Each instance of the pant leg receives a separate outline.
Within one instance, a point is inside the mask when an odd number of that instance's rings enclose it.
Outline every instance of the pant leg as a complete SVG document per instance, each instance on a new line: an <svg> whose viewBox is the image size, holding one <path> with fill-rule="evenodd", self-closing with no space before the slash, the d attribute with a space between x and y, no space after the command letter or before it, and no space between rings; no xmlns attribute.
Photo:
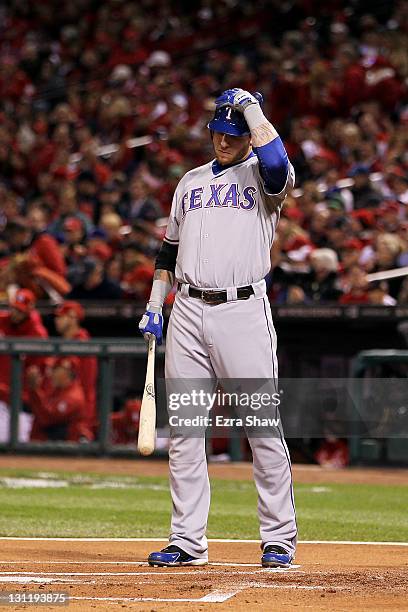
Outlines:
<svg viewBox="0 0 408 612"><path fill-rule="evenodd" d="M210 490L205 449L205 433L199 437L178 437L171 430L169 453L170 487L172 499L172 513L170 543L178 546L194 557L207 559L208 555L206 532L210 502ZM190 379L192 387L199 379L202 387L207 387L210 392L215 386L214 374L202 335L202 309L203 303L199 300L177 295L170 319L166 342L166 379L168 387L182 385L185 391L189 391ZM198 412L195 408L190 411L192 416Z"/></svg>
<svg viewBox="0 0 408 612"><path fill-rule="evenodd" d="M207 325L214 344L210 348L211 363L218 378L241 379L269 379L269 389L277 391L278 368L276 354L276 335L273 325L269 302L265 296L241 301L236 301L208 308ZM253 455L254 478L258 494L258 510L261 540L263 545L271 543L281 545L293 553L296 547L297 531L290 461L288 450L281 429L276 429L271 437L253 437L249 439ZM276 417L277 411L271 405L270 416Z"/></svg>
<svg viewBox="0 0 408 612"><path fill-rule="evenodd" d="M282 546L294 555L296 547L297 531L292 479L289 453L283 436L278 438L272 437L265 438L250 437L249 441L253 455L253 466L254 478L258 494L258 514L260 526L261 547L270 544L276 544Z"/></svg>

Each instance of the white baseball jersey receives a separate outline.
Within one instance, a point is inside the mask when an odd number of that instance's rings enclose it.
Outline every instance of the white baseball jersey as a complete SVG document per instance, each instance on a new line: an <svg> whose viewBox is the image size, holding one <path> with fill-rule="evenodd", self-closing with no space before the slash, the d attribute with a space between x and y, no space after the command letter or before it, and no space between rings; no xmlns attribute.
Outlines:
<svg viewBox="0 0 408 612"><path fill-rule="evenodd" d="M294 184L294 169L290 163L286 184L279 194L268 193L259 172L258 158L252 153L245 161L224 169L217 174L213 172L213 161L184 174L174 194L165 240L171 244L179 244L175 275L178 281L200 288L224 288L244 286L262 280L270 270L270 252L283 201ZM271 213L267 207L276 209Z"/></svg>

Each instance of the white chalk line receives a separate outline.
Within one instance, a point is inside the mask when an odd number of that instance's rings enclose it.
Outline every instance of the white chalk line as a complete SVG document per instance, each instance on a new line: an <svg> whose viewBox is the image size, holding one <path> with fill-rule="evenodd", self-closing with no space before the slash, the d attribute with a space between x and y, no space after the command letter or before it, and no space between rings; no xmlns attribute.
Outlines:
<svg viewBox="0 0 408 612"><path fill-rule="evenodd" d="M33 560L20 561L12 560L0 560L0 565L89 565L132 565L145 567L150 572L158 571L163 572L169 571L170 573L185 574L191 575L191 569L186 572L179 572L182 566L178 566L169 568L163 567L159 569L153 569L148 566L147 562L109 561L63 561ZM251 573L263 572L270 573L271 571L277 572L295 571L302 566L293 563L289 568L261 568L259 563L232 563L210 562L206 566L227 567L251 567L258 568L251 572L233 572L236 573ZM200 574L205 573L209 573L213 574L220 573L215 570L210 571L199 569L196 566L192 571L200 571ZM123 572L122 575L147 575L147 572ZM25 574L31 573L36 574L37 572L0 572L0 575L24 573ZM118 575L122 572L104 572L99 575ZM83 572L69 572L68 575L83 575L88 574ZM41 574L55 574L59 572L41 572ZM93 576L98 574L92 572Z"/></svg>
<svg viewBox="0 0 408 612"><path fill-rule="evenodd" d="M191 569L187 571L179 571L178 567L172 568L161 568L158 572L154 569L146 568L152 571L136 572L65 572L43 571L39 572L27 571L0 571L0 580L2 576L17 576L21 575L28 576L90 576L94 577L99 576L103 577L110 576L142 576L150 578L153 577L183 576L185 575L190 577L193 575ZM262 568L258 566L256 570L233 571L234 575L243 575L247 576L255 574L285 573L290 572L291 574L296 573L306 573L296 571L301 565L293 565L289 568ZM199 570L200 576L208 574L215 575L217 574L224 575L220 570Z"/></svg>
<svg viewBox="0 0 408 612"><path fill-rule="evenodd" d="M163 602L182 603L184 602L189 603L222 603L235 596L239 591L239 590L224 592L215 591L200 598L165 598L143 597L137 597L133 598L127 597L104 597L70 596L68 600L93 601L116 602L126 602L130 603L135 602L154 602L159 603Z"/></svg>
<svg viewBox="0 0 408 612"><path fill-rule="evenodd" d="M232 591L227 592L219 590L214 591L200 598L164 598L142 597L131 598L129 597L99 597L71 596L69 600L94 601L117 602L158 602L171 602L176 603L180 602L195 603L222 603L232 598L239 593L246 589L255 588L270 588L284 590L289 590L298 589L310 591L316 590L323 591L330 587L320 585L310 586L300 586L296 584L279 584L265 585L261 583L253 583L249 582L241 585ZM344 587L336 586L330 586L331 589L344 590Z"/></svg>
<svg viewBox="0 0 408 612"><path fill-rule="evenodd" d="M59 578L55 578L43 577L38 575L34 576L23 574L25 575L19 576L0 576L0 583L19 583L23 584L36 583L41 583L39 584L47 583L52 584L50 583L77 584L94 584L96 581L86 581L86 583L82 580L76 580Z"/></svg>
<svg viewBox="0 0 408 612"><path fill-rule="evenodd" d="M291 589L314 590L325 590L329 589L342 590L349 590L349 587L326 585L327 586L317 585L302 585L286 583L276 584L253 583L249 583L244 587L247 588L284 589Z"/></svg>
<svg viewBox="0 0 408 612"><path fill-rule="evenodd" d="M137 577L144 577L148 581L132 581L132 585L148 585L155 586L166 581L171 576L188 576L189 580L193 575L191 571L174 571L179 568L171 568L170 571L120 572L34 572L27 571L0 572L0 583L17 584L81 584L85 585L96 584L96 580L84 580L84 578L109 577L122 577L126 576ZM244 579L234 592L215 591L199 599L203 602L222 602L232 597L252 582ZM301 573L292 568L300 566L293 566L289 568L259 568L252 570L234 571L234 575L249 576L256 574L285 573ZM185 601L177 598L166 599L154 598L132 598L128 601ZM204 575L222 573L218 570L205 570L199 572L200 576ZM95 599L100 600L100 598L82 597L75 597L75 599ZM118 598L108 599L105 601L113 601ZM199 600L193 599L189 600L193 602Z"/></svg>
<svg viewBox="0 0 408 612"><path fill-rule="evenodd" d="M142 597L131 598L129 597L97 597L75 596L71 596L70 600L118 602L167 602L171 602L176 603L180 602L195 603L222 603L232 598L240 592L248 588L262 588L264 585L257 583L249 583L241 585L232 591L227 592L219 590L214 591L200 598L164 598ZM285 585L266 585L265 588L288 589L319 590L324 590L328 588L323 586L311 586ZM342 588L340 587L329 587L332 588Z"/></svg>
<svg viewBox="0 0 408 612"><path fill-rule="evenodd" d="M80 537L76 538L70 537L24 537L0 536L0 540L9 541L38 541L61 542L104 542L108 543L115 542L168 542L167 538L90 538ZM299 540L298 545L353 545L386 546L408 546L408 542L392 542L360 541L319 540ZM211 543L226 543L259 544L260 540L250 539L223 539L216 538L207 540Z"/></svg>
<svg viewBox="0 0 408 612"><path fill-rule="evenodd" d="M197 600L202 603L219 603L224 602L233 597L242 589L237 589L233 591L225 592L218 590L211 592Z"/></svg>

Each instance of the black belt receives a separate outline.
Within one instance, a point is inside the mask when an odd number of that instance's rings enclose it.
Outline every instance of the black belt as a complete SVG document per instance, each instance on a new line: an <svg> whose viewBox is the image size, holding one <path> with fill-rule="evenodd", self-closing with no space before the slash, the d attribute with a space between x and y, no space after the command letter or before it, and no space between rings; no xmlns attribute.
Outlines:
<svg viewBox="0 0 408 612"><path fill-rule="evenodd" d="M202 290L194 288L190 286L188 292L189 296L203 300L206 303L214 305L224 303L228 301L227 292L226 290ZM253 287L251 285L237 288L237 299L241 300L245 300L255 293L254 292ZM181 291L181 283L178 283L178 290Z"/></svg>

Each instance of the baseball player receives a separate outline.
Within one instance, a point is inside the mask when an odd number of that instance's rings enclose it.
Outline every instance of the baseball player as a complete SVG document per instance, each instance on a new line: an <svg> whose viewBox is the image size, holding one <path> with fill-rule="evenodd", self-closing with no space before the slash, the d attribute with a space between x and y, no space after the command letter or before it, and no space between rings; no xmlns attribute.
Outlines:
<svg viewBox="0 0 408 612"><path fill-rule="evenodd" d="M208 125L215 153L214 160L185 174L176 188L166 234L156 262L156 269L150 299L139 326L146 339L153 333L159 344L162 340L162 305L176 278L178 290L168 326L165 371L166 379L199 379L214 382L218 379L268 379L272 381L277 379L276 339L264 278L270 269L270 252L283 201L294 183L294 172L278 133L264 115L257 96L236 88L225 91L217 100L214 117ZM210 497L204 438L171 435L169 451L170 484L173 506L169 546L148 556L148 564L160 566L203 565L209 561L206 531ZM280 430L277 436L250 438L257 491L262 555L261 562L264 567L289 567L294 556L297 533L289 454Z"/></svg>
<svg viewBox="0 0 408 612"><path fill-rule="evenodd" d="M20 288L16 292L10 301L10 306L8 311L0 312L0 336L34 338L48 338L48 333L43 324L39 311L35 308L36 300L34 293L30 289ZM5 354L0 357L0 399L8 404L10 400L11 370L11 358ZM49 362L49 358L39 355L28 355L23 358L24 366L24 373L32 364L37 366L43 371ZM25 382L24 380L23 399L25 402L27 398L27 391Z"/></svg>
<svg viewBox="0 0 408 612"><path fill-rule="evenodd" d="M31 440L35 441L58 440L64 440L78 442L87 442L93 440L93 434L88 424L86 400L82 386L77 377L78 365L78 359L73 357L69 358L65 357L56 360L50 375L50 381L45 381L41 375L39 369L35 366L30 367L27 373L30 406L34 417L31 434Z"/></svg>
<svg viewBox="0 0 408 612"><path fill-rule="evenodd" d="M67 300L58 306L55 311L55 326L57 331L61 337L67 340L75 340L86 341L90 338L90 334L85 328L81 327L81 323L85 316L84 308L77 302ZM78 377L83 388L86 402L86 408L88 425L91 430L95 428L97 421L96 399L97 377L97 359L93 356L82 356L76 360L78 367Z"/></svg>

